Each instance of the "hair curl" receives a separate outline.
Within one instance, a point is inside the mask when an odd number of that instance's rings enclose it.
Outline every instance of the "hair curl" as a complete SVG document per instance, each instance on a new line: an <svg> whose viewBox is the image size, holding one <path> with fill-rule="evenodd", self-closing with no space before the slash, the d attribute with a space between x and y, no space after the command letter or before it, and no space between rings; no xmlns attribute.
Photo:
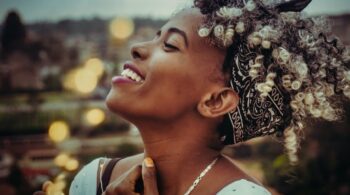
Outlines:
<svg viewBox="0 0 350 195"><path fill-rule="evenodd" d="M291 164L297 163L298 159L296 154L304 124L306 118L320 118L330 121L340 120L342 111L340 106L342 101L341 96L350 97L350 59L349 50L341 44L339 40L335 38L329 39L332 35L326 19L321 17L315 18L308 18L299 12L291 12L278 10L277 6L273 6L273 2L266 0L194 0L194 6L200 9L201 13L205 15L206 19L199 31L199 36L208 37L210 43L222 48L231 48L245 43L258 54L257 61L263 59L265 68L261 70L261 63L255 63L250 68L249 75L253 78L259 75L265 75L265 81L256 86L262 97L270 92L272 86L276 85L287 94L291 109L290 120L286 122L283 134L285 138L285 147ZM231 70L233 62L232 56L227 56L223 68L223 73L232 75ZM227 133L228 120L226 119L219 127L226 127L222 130Z"/></svg>

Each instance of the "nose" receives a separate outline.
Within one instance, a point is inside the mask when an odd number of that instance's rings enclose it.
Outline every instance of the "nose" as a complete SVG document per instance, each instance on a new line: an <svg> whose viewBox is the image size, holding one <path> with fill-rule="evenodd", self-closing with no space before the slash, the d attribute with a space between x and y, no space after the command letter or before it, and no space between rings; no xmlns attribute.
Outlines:
<svg viewBox="0 0 350 195"><path fill-rule="evenodd" d="M148 49L145 43L136 43L138 44L134 44L131 48L131 54L133 59L138 60L144 60L148 57L149 53L149 47Z"/></svg>

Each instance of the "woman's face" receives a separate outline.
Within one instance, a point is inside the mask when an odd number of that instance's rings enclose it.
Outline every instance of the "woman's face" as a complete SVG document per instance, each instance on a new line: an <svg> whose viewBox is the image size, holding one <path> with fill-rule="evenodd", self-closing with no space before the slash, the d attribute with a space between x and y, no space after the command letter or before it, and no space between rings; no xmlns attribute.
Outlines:
<svg viewBox="0 0 350 195"><path fill-rule="evenodd" d="M134 45L131 50L132 60L126 63L124 68L133 69L143 77L142 81L134 76L134 81L126 78L125 75L132 77L129 70L121 74L125 76L117 76L112 79L112 87L106 99L106 103L110 110L133 122L140 119L169 121L177 119L188 114L192 114L197 112L196 108L203 95L207 93L213 85L220 85L224 86L224 80L220 69L224 59L225 52L207 44L205 40L196 34L203 17L197 9L186 9L177 14L172 18L161 28L153 40Z"/></svg>

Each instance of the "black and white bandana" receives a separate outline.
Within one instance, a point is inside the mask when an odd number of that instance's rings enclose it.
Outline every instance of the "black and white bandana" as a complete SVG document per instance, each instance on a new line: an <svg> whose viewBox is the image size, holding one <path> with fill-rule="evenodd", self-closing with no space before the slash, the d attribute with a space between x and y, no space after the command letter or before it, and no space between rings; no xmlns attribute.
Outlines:
<svg viewBox="0 0 350 195"><path fill-rule="evenodd" d="M207 16L206 25L201 28L198 32L199 36L204 37L208 37L210 42L219 47L227 49L227 52L224 67L231 67L231 73L230 86L238 93L240 100L237 109L228 113L224 123L230 122L231 127L225 129L222 134L223 138L222 141L226 144L233 144L245 141L252 138L281 132L282 133L286 127L290 125L292 118L292 110L290 106L291 97L281 85L281 74L280 70L273 70L278 76L273 78L274 84L269 92L263 97L257 88L257 84L265 82L267 74L270 71L272 62L265 58L262 70L263 74L253 77L249 73L251 63L255 61L262 52L271 52L271 42L267 42L267 46L261 50L251 48L247 42L248 30L251 34L251 30L256 28L249 23L243 23L241 18L245 18L248 22L253 14L255 18L264 17L276 17L275 13L287 12L292 11L297 12L303 10L312 0L285 0L279 1L273 4L265 5L262 0L197 0L194 5L199 8L203 14Z"/></svg>
<svg viewBox="0 0 350 195"><path fill-rule="evenodd" d="M247 44L241 44L236 51L231 55L235 56L232 60L232 77L230 81L230 85L238 94L240 98L240 101L236 110L228 113L232 127L233 139L232 144L237 143L256 137L272 134L276 132L282 132L285 127L290 124L291 116L291 110L289 104L290 98L276 84L266 98L260 97L260 93L256 88L257 83L261 82L264 78L258 77L253 79L249 74L249 62L257 57L256 53L250 50Z"/></svg>

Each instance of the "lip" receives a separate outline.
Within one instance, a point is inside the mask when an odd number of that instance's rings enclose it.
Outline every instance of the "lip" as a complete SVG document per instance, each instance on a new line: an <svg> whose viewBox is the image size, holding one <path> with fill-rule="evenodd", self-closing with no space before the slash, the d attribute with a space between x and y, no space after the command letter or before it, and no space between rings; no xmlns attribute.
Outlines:
<svg viewBox="0 0 350 195"><path fill-rule="evenodd" d="M135 81L123 76L116 76L112 78L112 83L118 84L127 83L136 83L136 81Z"/></svg>
<svg viewBox="0 0 350 195"><path fill-rule="evenodd" d="M138 84L140 82L137 82L131 79L124 76L118 75L119 76L114 76L112 79L112 83L117 84L130 83L134 84ZM123 70L127 69L131 69L134 72L144 80L145 80L145 77L137 67L136 65L132 64L132 62L128 61L124 63Z"/></svg>
<svg viewBox="0 0 350 195"><path fill-rule="evenodd" d="M133 64L130 62L126 62L123 67L124 71L126 69L130 69L136 73L136 74L142 78L142 80L145 80L145 77L137 67L137 66Z"/></svg>

